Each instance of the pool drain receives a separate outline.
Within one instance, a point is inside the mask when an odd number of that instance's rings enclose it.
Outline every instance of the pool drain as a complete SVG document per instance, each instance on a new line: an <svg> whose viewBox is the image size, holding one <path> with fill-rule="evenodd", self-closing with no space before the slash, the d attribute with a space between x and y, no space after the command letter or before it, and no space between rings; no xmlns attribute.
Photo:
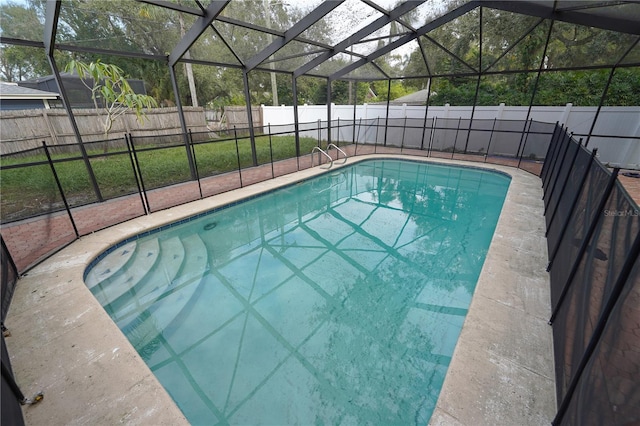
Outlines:
<svg viewBox="0 0 640 426"><path fill-rule="evenodd" d="M210 223L209 223L204 226L204 230L208 231L209 230L213 229L217 226L217 222L212 222Z"/></svg>

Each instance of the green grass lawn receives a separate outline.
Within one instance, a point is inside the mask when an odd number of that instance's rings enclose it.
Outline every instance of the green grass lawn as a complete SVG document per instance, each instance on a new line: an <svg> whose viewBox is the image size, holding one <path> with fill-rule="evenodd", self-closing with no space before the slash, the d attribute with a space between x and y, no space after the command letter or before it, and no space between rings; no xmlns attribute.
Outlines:
<svg viewBox="0 0 640 426"><path fill-rule="evenodd" d="M45 154L19 158L3 158L0 171L1 216L3 222L42 213L62 206L62 201ZM186 181L191 179L186 147L182 145L161 148L149 145L135 148L145 189L152 189ZM103 147L88 151L91 166L101 192L105 199L137 192L137 188L131 161L126 148L110 149L106 156ZM96 200L85 162L78 151L71 153L52 153L56 171L69 204L73 206L85 204ZM239 167L235 140L194 144L194 150L198 173L201 178L235 170ZM274 161L295 157L295 136L273 136L271 153L268 136L258 136L256 140L256 152L259 164L269 163L273 154ZM245 168L253 166L250 138L238 139L238 149L241 166ZM300 155L309 154L318 141L310 138L300 138ZM8 165L44 162L44 164L6 169Z"/></svg>

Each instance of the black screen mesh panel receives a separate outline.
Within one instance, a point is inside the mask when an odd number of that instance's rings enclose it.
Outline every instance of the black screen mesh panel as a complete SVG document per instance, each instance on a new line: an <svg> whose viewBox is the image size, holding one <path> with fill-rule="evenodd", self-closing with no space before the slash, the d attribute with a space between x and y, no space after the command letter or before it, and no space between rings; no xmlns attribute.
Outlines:
<svg viewBox="0 0 640 426"><path fill-rule="evenodd" d="M401 147L402 142L402 138L404 131L404 118L389 118L387 122L386 133L385 145L388 146Z"/></svg>
<svg viewBox="0 0 640 426"><path fill-rule="evenodd" d="M489 146L489 143L492 137L492 130L495 125L495 120L484 120L474 119L471 124L471 130L469 135L469 139L466 152L469 153L486 154Z"/></svg>
<svg viewBox="0 0 640 426"><path fill-rule="evenodd" d="M534 160L544 160L550 144L550 139L549 135L553 133L555 126L555 124L532 121L525 136L525 138L521 154L523 159Z"/></svg>
<svg viewBox="0 0 640 426"><path fill-rule="evenodd" d="M434 151L439 151L452 152L458 133L458 125L462 126L461 123L462 120L456 119L436 118L435 125L431 148Z"/></svg>
<svg viewBox="0 0 640 426"><path fill-rule="evenodd" d="M525 121L521 120L497 120L492 136L490 145L487 150L487 155L493 156L516 157L522 137L522 133L525 128Z"/></svg>
<svg viewBox="0 0 640 426"><path fill-rule="evenodd" d="M609 179L609 173L598 163L593 163L590 168L586 183L583 187L573 212L565 234L559 244L558 252L553 262L550 272L552 308L556 307L561 292L568 278L571 269L576 261L581 246L592 220L597 220L601 213L596 211L603 196L603 189ZM554 248L550 246L550 250Z"/></svg>
<svg viewBox="0 0 640 426"><path fill-rule="evenodd" d="M1 400L2 424L17 426L21 426L25 425L20 400L24 395L17 395L10 383L15 386L15 381L8 352L6 347L4 335L0 337L1 341L0 352L3 372L0 391L2 396Z"/></svg>
<svg viewBox="0 0 640 426"><path fill-rule="evenodd" d="M548 247L550 255L550 275L554 353L556 388L558 411L552 425L613 425L640 424L640 291L640 209L616 177L619 169L608 170L596 157L595 152L589 152L561 128L556 127L548 148L541 176L543 183Z"/></svg>
<svg viewBox="0 0 640 426"><path fill-rule="evenodd" d="M17 271L10 257L10 254L3 240L1 242L0 269L1 283L0 293L1 295L1 304L0 321L4 322L8 311L10 302L18 279Z"/></svg>
<svg viewBox="0 0 640 426"><path fill-rule="evenodd" d="M556 125L550 139L550 143L549 148L545 156L545 161L542 170L541 178L542 180L542 187L546 188L548 184L548 180L553 163L556 159L558 150L560 147L560 142L562 139L565 132L562 127Z"/></svg>
<svg viewBox="0 0 640 426"><path fill-rule="evenodd" d="M546 209L546 216L550 219L555 211L561 196L565 200L565 186L571 174L576 171L572 164L580 149L580 145L572 142L568 145L565 164L558 172L556 183L551 191L551 195L548 197L548 201L545 207Z"/></svg>
<svg viewBox="0 0 640 426"><path fill-rule="evenodd" d="M561 236L561 232L567 221L574 211L573 206L574 200L576 200L584 184L585 176L591 161L591 156L584 147L579 146L577 156L573 167L570 172L562 195L562 199L558 203L556 209L547 213L546 217L548 232L547 241L549 249L549 253L552 254Z"/></svg>
<svg viewBox="0 0 640 426"><path fill-rule="evenodd" d="M405 148L420 149L423 143L424 125L424 118L407 118L403 136L402 141L402 146Z"/></svg>
<svg viewBox="0 0 640 426"><path fill-rule="evenodd" d="M640 261L636 260L635 265L613 310L607 321L603 334L581 377L566 414L561 424L574 425L634 425L640 423L640 382L638 378L640 371L640 339L638 335L638 324L640 316Z"/></svg>
<svg viewBox="0 0 640 426"><path fill-rule="evenodd" d="M561 146L556 157L553 162L552 168L550 172L549 179L544 192L543 198L545 202L545 208L548 207L550 197L556 187L562 170L567 167L565 161L569 148L574 144L570 136L566 135L561 141Z"/></svg>
<svg viewBox="0 0 640 426"><path fill-rule="evenodd" d="M618 183L614 188L603 212L597 212L596 220L598 224L578 268L554 323L554 342L556 362L556 382L559 398L563 397L590 340L595 326L599 320L614 285L630 252L633 242L640 231L640 217L634 213L635 209Z"/></svg>

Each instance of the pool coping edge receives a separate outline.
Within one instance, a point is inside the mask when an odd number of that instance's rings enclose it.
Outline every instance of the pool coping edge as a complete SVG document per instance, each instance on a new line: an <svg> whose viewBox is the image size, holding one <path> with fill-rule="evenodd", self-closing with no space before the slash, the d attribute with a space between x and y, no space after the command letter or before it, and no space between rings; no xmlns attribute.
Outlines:
<svg viewBox="0 0 640 426"><path fill-rule="evenodd" d="M82 237L36 267L19 280L6 324L14 335L6 340L16 377L26 394L44 389L45 398L39 405L23 407L27 424L38 424L58 418L61 424L79 424L88 419L101 423L124 422L138 424L188 424L182 413L125 337L84 285L83 277L87 266L112 245L134 236L199 213L242 200L325 173L327 169L315 168L302 171L140 217ZM333 171L368 159L398 159L493 170L512 177L503 207L503 214L508 202L518 204L517 183L524 180L532 192L536 183L540 186L539 178L527 172L507 166L397 154L373 154L349 158L347 164L334 166ZM451 387L459 386L459 380L469 380L467 375L461 373L458 357L468 351L465 345L458 344L431 422L435 424L473 424L482 418L475 416L465 417L466 409L454 403L456 394ZM493 244L509 232L504 229L508 224L501 214L459 342L464 338L474 340L467 322L476 318L476 311L492 300L483 293L495 278L495 273L488 269L488 263L497 255ZM503 416L509 407L480 410L479 416ZM550 421L556 406L549 408L549 398L545 398L544 418ZM546 267L546 245L543 260L536 258L536 270ZM541 374L554 388L552 370ZM56 397L65 394L74 396L73 403ZM513 362L501 356L496 364ZM543 314L537 313L532 317L543 322ZM124 379L112 371L127 372ZM541 218L543 213L538 206L534 210ZM41 350L42 356L33 356L34 350ZM515 251L510 262L519 261ZM67 343L69 347L59 347L60 342ZM533 208L527 206L524 215ZM539 231L535 238L540 239Z"/></svg>

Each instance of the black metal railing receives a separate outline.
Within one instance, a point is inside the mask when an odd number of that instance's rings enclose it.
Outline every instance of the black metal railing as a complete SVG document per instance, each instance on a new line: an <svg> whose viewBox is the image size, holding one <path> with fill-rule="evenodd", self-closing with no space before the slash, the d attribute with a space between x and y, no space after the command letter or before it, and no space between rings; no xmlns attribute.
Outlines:
<svg viewBox="0 0 640 426"><path fill-rule="evenodd" d="M311 152L314 146L326 147L329 142L348 149L350 156L363 154L393 152L512 165L539 175L555 125L531 121L392 118L388 119L322 121L255 128L253 141L247 128L214 132L193 132L150 137L126 135L120 139L61 145L45 145L40 148L2 156L2 205L0 211L2 234L21 273L42 259L81 236L136 217L311 167Z"/></svg>
<svg viewBox="0 0 640 426"><path fill-rule="evenodd" d="M1 302L0 323L4 324L8 310L10 301L14 292L18 277L18 271L14 262L2 237L0 237L1 246L0 259L0 275L1 279L0 284L0 292L2 300Z"/></svg>
<svg viewBox="0 0 640 426"><path fill-rule="evenodd" d="M549 257L552 311L550 321L553 331L558 411L553 424L601 425L606 424L632 424L640 421L640 344L640 313L638 306L640 293L640 210L617 178L619 170L606 168L596 157L596 152L590 152L563 129L558 127L554 139L559 143L553 144L542 171Z"/></svg>
<svg viewBox="0 0 640 426"><path fill-rule="evenodd" d="M4 319L18 274L80 236L148 213L311 167L311 148L333 143L347 151L350 156L375 153L399 153L511 165L540 176L543 185L550 274L557 391L559 410L553 424L606 424L640 420L639 407L632 402L637 398L640 368L637 301L640 297L640 211L617 179L617 169L609 170L596 159L597 151L590 152L560 125L530 121L405 118L401 119L341 120L259 128L254 130L255 139L250 139L248 129L171 135L149 138L125 135L123 139L85 143L81 151L76 144L48 146L2 157L2 314ZM19 181L18 190L6 184ZM97 188L91 183L90 174L96 177Z"/></svg>
<svg viewBox="0 0 640 426"><path fill-rule="evenodd" d="M2 423L17 425L23 425L24 423L21 406L24 396L16 383L5 342L4 336L6 329L4 325L9 306L18 278L18 272L14 263L2 238L0 238L1 245L0 260L0 268L1 284L0 291L2 299L1 304L0 322L2 331L0 352L1 358L0 362L1 370L1 383L2 401L1 405L2 415Z"/></svg>
<svg viewBox="0 0 640 426"><path fill-rule="evenodd" d="M19 274L81 236L136 217L313 166L311 154L314 147L325 147L331 143L349 150L349 155L403 151L415 155L463 159L512 165L539 174L543 159L550 146L554 125L529 121L403 118L399 119L340 120L265 127L212 132L193 132L150 137L126 135L120 139L60 145L43 145L39 148L1 156L2 207L0 211L2 228L2 321L6 315ZM11 412L17 425L21 420L20 404L25 400L13 377L3 341L3 389L17 398L3 398L3 414Z"/></svg>

